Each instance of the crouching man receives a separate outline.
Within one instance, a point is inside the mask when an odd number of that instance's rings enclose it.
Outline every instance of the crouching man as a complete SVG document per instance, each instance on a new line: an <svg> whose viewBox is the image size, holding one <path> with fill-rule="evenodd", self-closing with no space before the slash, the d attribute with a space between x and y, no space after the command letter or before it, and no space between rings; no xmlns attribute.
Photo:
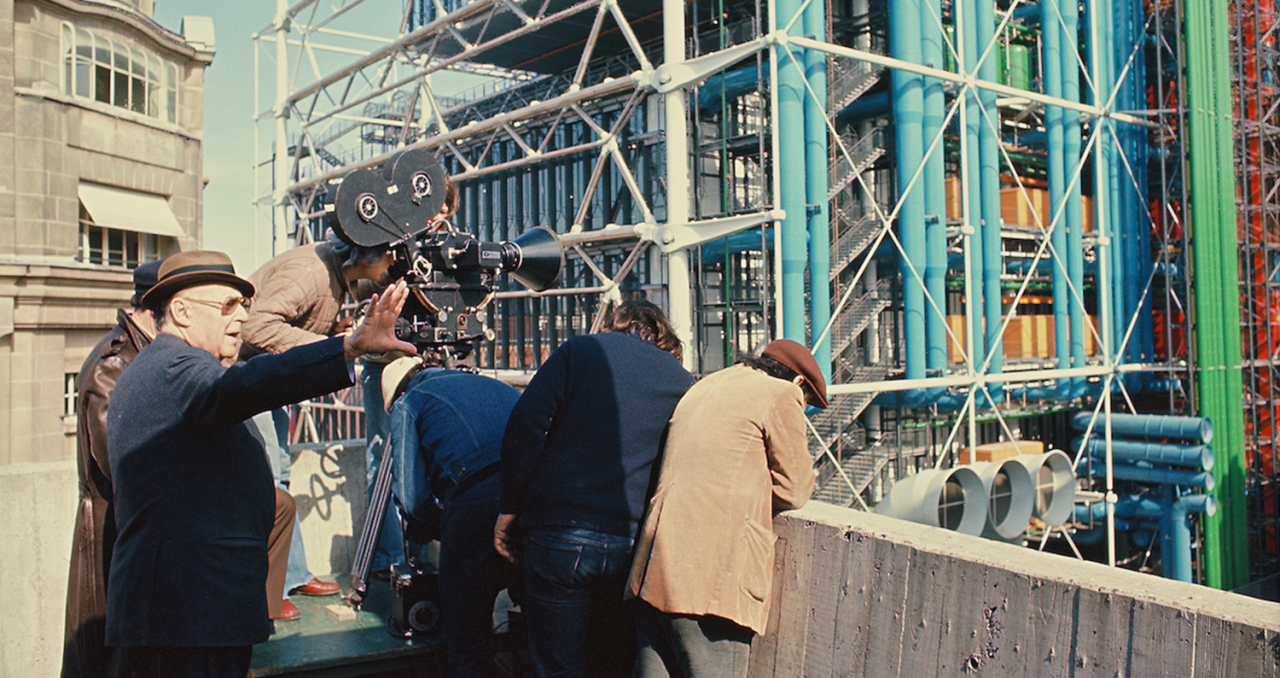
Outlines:
<svg viewBox="0 0 1280 678"><path fill-rule="evenodd" d="M635 610L639 650L634 674L637 678L722 676L740 678L746 676L752 637L766 629L776 540L771 519L777 512L802 506L812 495L814 476L806 442L805 401L819 408L828 405L825 382L813 356L800 344L782 338L770 343L759 358L740 358L738 364L704 378L684 395L673 414L655 493L649 503L637 542L626 595L639 598Z"/></svg>
<svg viewBox="0 0 1280 678"><path fill-rule="evenodd" d="M447 648L450 678L493 677L491 646L495 598L505 586L505 560L493 549L492 528L498 517L501 491L498 473L503 436L508 417L520 394L509 385L454 364L444 352L426 351L422 357L399 358L386 367L381 378L385 405L390 412L389 448L394 472L393 493L406 521L405 537L412 542L414 533L429 535L438 529L440 612Z"/></svg>

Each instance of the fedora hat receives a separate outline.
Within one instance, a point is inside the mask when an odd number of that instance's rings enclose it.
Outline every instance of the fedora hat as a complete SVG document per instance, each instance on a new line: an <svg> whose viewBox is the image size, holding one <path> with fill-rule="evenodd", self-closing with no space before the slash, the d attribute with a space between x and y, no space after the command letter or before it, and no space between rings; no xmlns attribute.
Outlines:
<svg viewBox="0 0 1280 678"><path fill-rule="evenodd" d="M177 253L164 260L159 269L157 281L142 297L142 302L145 307L154 310L160 303L182 289L198 285L221 284L233 287L246 297L252 297L256 289L251 282L236 275L233 264L229 256L222 252L197 250Z"/></svg>
<svg viewBox="0 0 1280 678"><path fill-rule="evenodd" d="M811 396L808 400L809 405L825 409L829 404L824 377L813 355L802 345L790 339L777 339L768 344L761 355L775 360L785 365L799 375L809 387Z"/></svg>

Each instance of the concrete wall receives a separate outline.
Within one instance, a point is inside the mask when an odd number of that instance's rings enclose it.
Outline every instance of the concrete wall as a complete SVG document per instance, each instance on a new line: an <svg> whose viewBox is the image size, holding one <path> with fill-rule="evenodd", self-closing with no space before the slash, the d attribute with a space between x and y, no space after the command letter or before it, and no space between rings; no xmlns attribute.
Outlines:
<svg viewBox="0 0 1280 678"><path fill-rule="evenodd" d="M749 676L895 678L943 676L1269 677L1280 677L1280 605L1213 590L814 502L774 522L780 537L770 633L757 639ZM76 497L75 462L0 465L0 678L55 678L60 670L66 584ZM320 577L348 572L365 514L364 450L362 444L296 446L290 487L297 501L310 569Z"/></svg>
<svg viewBox="0 0 1280 678"><path fill-rule="evenodd" d="M0 466L0 611L0 676L7 678L53 678L59 676L65 619L65 599L77 493L75 461Z"/></svg>
<svg viewBox="0 0 1280 678"><path fill-rule="evenodd" d="M815 502L775 520L779 541L770 634L756 639L749 676L915 678L930 676L1122 676L1126 678L1179 676L1280 677L1280 605L1202 587L1076 560Z"/></svg>

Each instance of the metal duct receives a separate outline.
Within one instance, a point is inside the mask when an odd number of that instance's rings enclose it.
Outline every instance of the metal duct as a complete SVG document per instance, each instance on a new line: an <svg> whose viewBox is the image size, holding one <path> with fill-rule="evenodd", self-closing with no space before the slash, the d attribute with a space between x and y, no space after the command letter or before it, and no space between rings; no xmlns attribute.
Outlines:
<svg viewBox="0 0 1280 678"><path fill-rule="evenodd" d="M1035 502L1034 486L1029 468L1011 459L1000 462L980 462L968 465L981 479L987 500L987 520L982 533L984 537L1006 540L1014 539L1024 532L1031 518Z"/></svg>
<svg viewBox="0 0 1280 678"><path fill-rule="evenodd" d="M986 522L986 497L981 480L971 468L958 467L951 469L930 469L899 481L893 485L885 499L873 511L878 514L951 530L975 536L980 534Z"/></svg>
<svg viewBox="0 0 1280 678"><path fill-rule="evenodd" d="M1009 460L1024 466L1034 483L1034 497L1033 516L1052 528L1063 524L1071 517L1075 498L1076 478L1070 458L1060 450L1052 450L1041 455L1020 455Z"/></svg>

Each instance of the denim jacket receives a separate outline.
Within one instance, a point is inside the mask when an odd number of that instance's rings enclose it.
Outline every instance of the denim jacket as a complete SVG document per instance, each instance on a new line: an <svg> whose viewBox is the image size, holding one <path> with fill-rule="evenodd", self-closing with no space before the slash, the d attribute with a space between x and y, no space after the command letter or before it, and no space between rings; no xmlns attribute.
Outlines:
<svg viewBox="0 0 1280 678"><path fill-rule="evenodd" d="M411 516L427 521L439 509L445 508L455 492L475 474L486 470L500 461L503 435L510 412L520 393L510 386L489 377L455 370L428 368L413 377L404 395L391 408L390 446L394 467L393 493L402 509Z"/></svg>

